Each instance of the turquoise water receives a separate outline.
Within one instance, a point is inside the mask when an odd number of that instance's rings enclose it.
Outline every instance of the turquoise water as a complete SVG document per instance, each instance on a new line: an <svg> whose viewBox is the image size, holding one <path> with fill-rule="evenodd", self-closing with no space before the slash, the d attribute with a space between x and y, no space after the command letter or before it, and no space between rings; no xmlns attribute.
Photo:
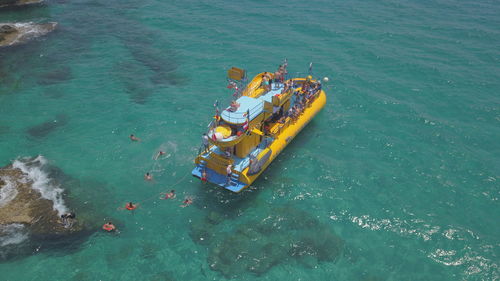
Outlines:
<svg viewBox="0 0 500 281"><path fill-rule="evenodd" d="M496 1L292 1L282 2L234 1L72 1L62 0L31 8L0 11L0 21L58 21L57 31L22 46L0 49L0 165L8 165L16 158L42 156L66 175L59 179L67 192L66 202L96 230L81 241L57 247L40 243L0 263L1 280L221 280L229 277L238 280L499 280L500 247L499 200L500 164L500 3ZM201 183L189 175L200 143L200 136L213 114L213 103L216 99L229 101L231 92L226 89L225 71L232 66L244 67L251 75L263 71L273 71L287 57L290 72L306 72L309 62L313 60L315 76L329 76L327 105L249 190L236 195ZM99 228L106 219L114 220L121 232L117 235L102 233ZM133 213L116 210L130 200L142 205ZM159 194L173 188L177 193L176 201L158 200ZM186 208L178 207L185 196L193 196L194 204ZM168 157L157 161L152 158L158 150L165 150ZM144 182L143 174L152 171L154 182ZM142 140L132 144L128 137L132 132Z"/></svg>

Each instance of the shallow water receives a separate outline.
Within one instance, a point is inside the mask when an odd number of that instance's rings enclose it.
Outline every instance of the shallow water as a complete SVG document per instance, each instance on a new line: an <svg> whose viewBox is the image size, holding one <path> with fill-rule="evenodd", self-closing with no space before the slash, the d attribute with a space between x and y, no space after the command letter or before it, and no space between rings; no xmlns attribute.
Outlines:
<svg viewBox="0 0 500 281"><path fill-rule="evenodd" d="M45 244L25 246L16 259L4 260L0 265L2 280L217 280L234 277L244 280L499 280L499 234L500 128L499 5L498 1L291 1L280 3L209 1L62 1L25 9L0 11L0 21L58 21L58 30L29 44L0 50L0 163L5 166L20 157L43 155L60 172L53 174L67 192L66 202L95 227L95 234L68 245ZM230 100L231 91L226 89L225 71L232 66L244 67L252 75L262 71L272 71L287 57L290 72L306 72L310 61L314 61L314 75L330 77L327 106L284 151L252 187L239 195L201 184L189 175L203 132L213 113L214 100ZM115 221L121 233L109 236L98 229L107 218ZM141 204L134 213L116 210L130 200ZM176 188L177 201L159 200L160 193ZM310 222L317 233L305 227L292 229L289 222ZM323 237L331 255L322 255L317 244ZM184 196L193 196L194 204L186 208L179 207ZM164 160L152 160L158 149L168 152ZM143 174L152 170L154 182L144 182ZM224 260L228 267L211 266L217 258ZM142 140L132 144L127 137L133 133ZM236 240L233 253L222 247ZM216 255L219 248L228 255ZM256 243L246 243L245 235ZM265 222L275 220L271 228Z"/></svg>

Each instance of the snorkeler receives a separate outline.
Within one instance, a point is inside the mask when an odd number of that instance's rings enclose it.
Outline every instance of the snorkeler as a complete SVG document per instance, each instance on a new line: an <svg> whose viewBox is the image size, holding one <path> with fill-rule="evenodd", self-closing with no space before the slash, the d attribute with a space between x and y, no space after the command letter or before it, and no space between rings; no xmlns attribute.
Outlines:
<svg viewBox="0 0 500 281"><path fill-rule="evenodd" d="M104 224L102 227L102 229L108 232L112 232L112 231L116 230L116 228L110 220L109 222Z"/></svg>
<svg viewBox="0 0 500 281"><path fill-rule="evenodd" d="M131 210L135 210L137 208L138 204L134 204L131 202L130 202L126 204L125 209L131 211Z"/></svg>
<svg viewBox="0 0 500 281"><path fill-rule="evenodd" d="M140 141L140 138L138 138L133 134L131 134L129 138L133 141Z"/></svg>
<svg viewBox="0 0 500 281"><path fill-rule="evenodd" d="M189 206L191 203L192 205L193 200L189 197L187 197L183 202L183 204L179 206L182 207L184 207L182 208Z"/></svg>
<svg viewBox="0 0 500 281"><path fill-rule="evenodd" d="M148 181L151 181L153 178L152 173L151 175L148 171L144 176L144 179Z"/></svg>
<svg viewBox="0 0 500 281"><path fill-rule="evenodd" d="M69 212L71 213L67 213L60 215L62 223L67 229L67 227L71 227L73 223L73 219L77 218L74 212Z"/></svg>
<svg viewBox="0 0 500 281"><path fill-rule="evenodd" d="M163 199L172 199L176 198L175 190L171 190L170 193L166 193Z"/></svg>
<svg viewBox="0 0 500 281"><path fill-rule="evenodd" d="M156 160L161 156L165 154L165 152L160 150L157 154L156 153L155 160Z"/></svg>

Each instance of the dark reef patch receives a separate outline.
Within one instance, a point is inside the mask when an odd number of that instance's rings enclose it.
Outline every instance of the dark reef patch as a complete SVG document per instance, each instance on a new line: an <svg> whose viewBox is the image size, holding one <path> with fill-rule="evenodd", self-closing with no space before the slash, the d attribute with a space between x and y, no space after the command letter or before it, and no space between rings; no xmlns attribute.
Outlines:
<svg viewBox="0 0 500 281"><path fill-rule="evenodd" d="M315 218L306 212L289 206L270 209L265 217L255 219L239 225L231 232L220 232L225 218L212 211L203 219L193 222L191 226L190 235L194 242L208 246L209 250L207 261L212 270L220 272L227 278L235 278L249 272L259 276L266 273L274 266L282 263L293 262L298 262L306 267L311 268L322 262L334 262L342 254L344 242L328 226L321 223Z"/></svg>
<svg viewBox="0 0 500 281"><path fill-rule="evenodd" d="M68 116L64 114L58 114L55 118L51 120L35 126L28 129L27 132L31 137L38 138L42 138L46 136L56 130L57 128L62 127L66 125L68 121Z"/></svg>
<svg viewBox="0 0 500 281"><path fill-rule="evenodd" d="M66 66L62 66L64 67L61 67L45 73L41 75L40 76L37 81L39 85L49 85L56 84L62 82L67 81L73 78L72 76L70 67Z"/></svg>

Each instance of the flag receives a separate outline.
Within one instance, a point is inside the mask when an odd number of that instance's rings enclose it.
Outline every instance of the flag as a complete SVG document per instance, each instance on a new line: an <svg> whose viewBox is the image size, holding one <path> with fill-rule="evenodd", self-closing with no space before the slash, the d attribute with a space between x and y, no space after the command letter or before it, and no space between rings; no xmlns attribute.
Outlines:
<svg viewBox="0 0 500 281"><path fill-rule="evenodd" d="M219 113L218 104L218 100L216 100L214 104L215 110L215 117L214 117L218 122L219 118Z"/></svg>
<svg viewBox="0 0 500 281"><path fill-rule="evenodd" d="M245 123L243 124L243 128L245 131L248 130L249 124L249 110L247 110L246 117Z"/></svg>

